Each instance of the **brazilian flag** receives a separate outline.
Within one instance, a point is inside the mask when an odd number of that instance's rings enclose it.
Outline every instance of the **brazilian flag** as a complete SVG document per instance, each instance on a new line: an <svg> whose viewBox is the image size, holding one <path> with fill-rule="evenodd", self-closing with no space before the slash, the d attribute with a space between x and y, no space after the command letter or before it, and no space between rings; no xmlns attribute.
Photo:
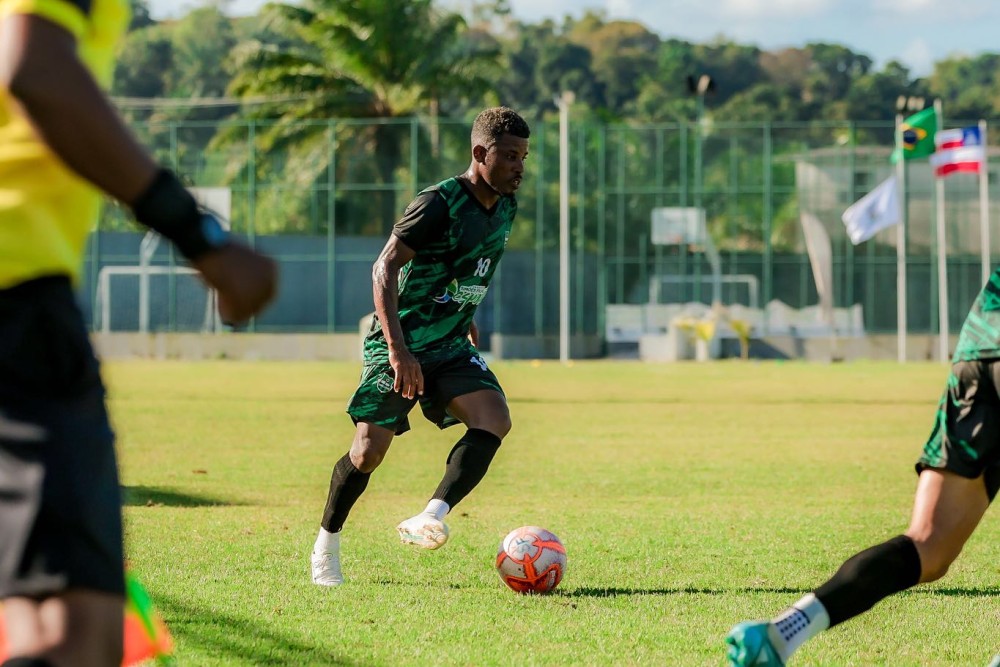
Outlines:
<svg viewBox="0 0 1000 667"><path fill-rule="evenodd" d="M937 127L937 120L936 111L932 106L906 118L900 126L900 132L902 136L901 145L896 147L892 154L891 160L894 165L901 157L905 160L916 159L926 157L935 152L935 135Z"/></svg>

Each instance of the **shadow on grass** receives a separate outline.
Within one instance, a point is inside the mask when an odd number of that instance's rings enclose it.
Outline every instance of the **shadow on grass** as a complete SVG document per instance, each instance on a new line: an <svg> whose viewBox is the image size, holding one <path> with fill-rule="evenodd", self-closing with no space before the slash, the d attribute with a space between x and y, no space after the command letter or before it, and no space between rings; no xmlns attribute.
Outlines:
<svg viewBox="0 0 1000 667"><path fill-rule="evenodd" d="M983 587L961 588L952 587L934 588L929 588L917 587L903 592L908 595L918 595L954 597L1000 597L1000 588L992 587Z"/></svg>
<svg viewBox="0 0 1000 667"><path fill-rule="evenodd" d="M768 396L747 396L741 401L748 405L762 405L775 406L812 404L827 405L890 406L911 405L925 406L929 403L924 398L907 399L903 398L873 399L866 398L816 397L793 397L787 398ZM609 405L613 404L632 405L684 405L692 403L692 399L688 397L670 397L637 399L628 397L622 398L610 396L602 396L598 398L578 397L521 397L507 398L507 403L516 404L553 405Z"/></svg>
<svg viewBox="0 0 1000 667"><path fill-rule="evenodd" d="M689 587L639 588L611 588L579 587L581 588L558 589L553 593L558 596L575 598L579 597L608 598L623 596L648 595L676 595L687 594L720 595L774 593L777 594L802 595L810 592L814 589L790 587L750 587L730 589ZM1000 588L984 587L962 588L923 588L917 587L900 593L904 595L914 595L956 597L1000 597Z"/></svg>
<svg viewBox="0 0 1000 667"><path fill-rule="evenodd" d="M377 577L371 580L372 584L384 586L414 587L421 588L425 588L429 585L426 581L418 580L419 581L404 580L385 577ZM473 584L468 585L464 584L451 582L452 583L441 583L439 587L451 590L469 590L480 589L481 586Z"/></svg>
<svg viewBox="0 0 1000 667"><path fill-rule="evenodd" d="M244 503L207 496L183 493L166 488L139 486L121 486L123 505L132 507L143 506L196 507L219 506L238 506Z"/></svg>
<svg viewBox="0 0 1000 667"><path fill-rule="evenodd" d="M307 665L338 666L354 666L360 664L275 630L263 622L254 622L227 614L201 609L168 596L158 595L155 601L157 608L168 621L168 626L176 639L183 637L183 643L193 646L216 659L241 665L270 665L286 667L302 667ZM179 665L193 664L180 652L176 657Z"/></svg>
<svg viewBox="0 0 1000 667"><path fill-rule="evenodd" d="M673 595L692 594L715 595L728 595L746 593L802 594L809 593L811 589L786 587L764 588L751 588L733 589L685 587L643 588L607 588L581 587L568 589L557 589L554 595L566 597L583 597L606 598L625 596L648 595Z"/></svg>

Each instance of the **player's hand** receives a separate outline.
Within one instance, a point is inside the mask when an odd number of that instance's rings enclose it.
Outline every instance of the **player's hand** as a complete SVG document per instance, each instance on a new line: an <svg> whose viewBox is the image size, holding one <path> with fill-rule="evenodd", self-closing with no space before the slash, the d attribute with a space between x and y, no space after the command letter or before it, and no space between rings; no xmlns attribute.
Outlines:
<svg viewBox="0 0 1000 667"><path fill-rule="evenodd" d="M474 321L470 323L468 337L472 345L477 348L479 347L479 331L478 327Z"/></svg>
<svg viewBox="0 0 1000 667"><path fill-rule="evenodd" d="M404 398L411 399L424 394L424 380L419 362L407 349L390 346L389 351L389 362L394 371L394 391L399 392Z"/></svg>
<svg viewBox="0 0 1000 667"><path fill-rule="evenodd" d="M239 242L234 241L201 256L193 264L207 284L218 292L219 314L225 323L233 325L243 324L261 311L274 297L277 287L277 265L272 259L255 251Z"/></svg>

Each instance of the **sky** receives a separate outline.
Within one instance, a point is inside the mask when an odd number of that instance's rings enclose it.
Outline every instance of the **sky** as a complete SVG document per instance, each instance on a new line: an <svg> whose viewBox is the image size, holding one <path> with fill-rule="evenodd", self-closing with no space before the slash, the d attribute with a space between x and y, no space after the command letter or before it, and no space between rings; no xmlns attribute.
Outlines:
<svg viewBox="0 0 1000 667"><path fill-rule="evenodd" d="M934 62L956 54L975 55L985 52L1000 52L1000 0L508 0L515 17L525 22L537 22L549 17L559 21L568 14L577 17L588 9L604 11L609 19L637 20L663 38L678 38L702 44L721 35L742 44L752 44L767 50L803 46L810 42L824 41L841 44L872 58L879 68L891 60L902 61L914 75L929 75ZM147 0L154 18L183 15L188 9L201 4L198 0ZM267 0L230 0L231 15L254 14ZM471 0L440 0L457 9L471 4Z"/></svg>

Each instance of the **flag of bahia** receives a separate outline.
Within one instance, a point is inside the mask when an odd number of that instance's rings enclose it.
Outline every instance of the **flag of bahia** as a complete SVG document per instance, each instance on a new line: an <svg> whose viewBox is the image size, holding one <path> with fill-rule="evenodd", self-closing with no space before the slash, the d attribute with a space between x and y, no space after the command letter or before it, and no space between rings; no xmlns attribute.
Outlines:
<svg viewBox="0 0 1000 667"><path fill-rule="evenodd" d="M945 130L937 133L935 139L937 150L930 158L930 163L934 167L936 176L940 178L955 173L980 173L986 160L986 154L982 139L982 135L978 126Z"/></svg>

